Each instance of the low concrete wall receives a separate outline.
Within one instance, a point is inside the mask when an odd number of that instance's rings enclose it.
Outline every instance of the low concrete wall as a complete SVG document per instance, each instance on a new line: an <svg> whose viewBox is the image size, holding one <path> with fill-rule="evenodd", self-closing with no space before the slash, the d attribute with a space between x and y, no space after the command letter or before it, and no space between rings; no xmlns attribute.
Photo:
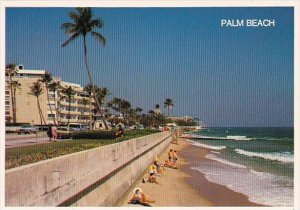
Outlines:
<svg viewBox="0 0 300 210"><path fill-rule="evenodd" d="M5 200L6 206L52 206L65 205L86 206L111 206L130 186L136 179L143 172L153 159L155 155L160 153L171 141L171 137L170 132L162 132L143 137L138 138L123 142L63 156L9 170L6 171L5 180L6 185L5 190Z"/></svg>

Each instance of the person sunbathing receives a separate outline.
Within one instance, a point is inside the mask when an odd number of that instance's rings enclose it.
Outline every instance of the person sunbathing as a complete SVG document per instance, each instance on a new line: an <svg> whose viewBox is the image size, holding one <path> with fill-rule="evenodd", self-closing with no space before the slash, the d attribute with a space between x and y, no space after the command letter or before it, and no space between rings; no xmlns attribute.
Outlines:
<svg viewBox="0 0 300 210"><path fill-rule="evenodd" d="M170 168L177 169L177 167L171 162L167 160L166 159L164 166Z"/></svg>
<svg viewBox="0 0 300 210"><path fill-rule="evenodd" d="M150 171L148 178L148 182L153 183L160 184L157 180L155 176L154 175L158 172L152 171Z"/></svg>
<svg viewBox="0 0 300 210"><path fill-rule="evenodd" d="M141 188L135 188L133 191L133 195L130 199L128 203L133 204L139 204L147 206L150 206L149 202L150 203L155 203L155 201L153 200L148 199L146 195L143 193Z"/></svg>
<svg viewBox="0 0 300 210"><path fill-rule="evenodd" d="M159 174L162 174L162 169L165 170L163 165L157 162L159 161L155 160L154 163L155 167L156 165L157 171Z"/></svg>

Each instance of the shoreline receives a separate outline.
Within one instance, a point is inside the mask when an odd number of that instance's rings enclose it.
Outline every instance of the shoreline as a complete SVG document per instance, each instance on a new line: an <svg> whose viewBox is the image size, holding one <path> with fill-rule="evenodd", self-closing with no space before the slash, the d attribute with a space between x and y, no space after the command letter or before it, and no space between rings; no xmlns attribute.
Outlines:
<svg viewBox="0 0 300 210"><path fill-rule="evenodd" d="M214 206L218 207L223 206L240 206L244 207L249 206L264 206L250 201L246 195L236 192L224 186L208 181L203 174L190 168L195 162L204 161L211 161L204 157L210 151L190 144L183 139L178 138L178 144L170 144L161 155L158 156L160 164L166 160L167 160L167 154L170 149L174 149L178 151L178 159L177 163L178 169L174 169L166 168L166 171L163 171L163 175L156 179L162 184L158 185L153 183L142 183L142 178L147 176L147 171L145 172L141 176L126 194L117 202L117 206L134 207L138 207L141 205L127 204L128 201L132 195L132 190L136 187L140 187L148 197L155 200L156 202L150 206L157 207L180 206L203 206L205 207Z"/></svg>
<svg viewBox="0 0 300 210"><path fill-rule="evenodd" d="M214 206L218 207L225 206L237 206L246 207L250 206L252 207L257 206L255 207L266 206L261 204L250 202L248 196L238 192L234 191L223 185L222 185L208 181L203 173L191 169L190 167L202 161L209 163L214 161L206 158L205 159L205 155L209 153L210 150L205 148L200 147L190 144L184 140L180 142L185 142L186 146L184 150L180 151L181 157L187 160L188 164L183 166L181 170L190 175L190 178L186 180L190 187L194 188L198 190L202 197L211 202ZM205 186L205 188L202 187Z"/></svg>

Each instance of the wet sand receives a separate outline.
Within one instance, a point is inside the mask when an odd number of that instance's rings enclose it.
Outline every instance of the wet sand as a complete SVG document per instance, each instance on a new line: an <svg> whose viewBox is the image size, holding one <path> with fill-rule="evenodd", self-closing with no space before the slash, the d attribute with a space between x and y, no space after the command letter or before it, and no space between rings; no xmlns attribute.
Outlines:
<svg viewBox="0 0 300 210"><path fill-rule="evenodd" d="M204 174L189 168L198 161L212 161L204 158L208 151L208 150L190 144L182 139L179 139L178 144L170 144L166 150L159 156L159 162L164 162L167 158L168 149L174 149L178 151L178 159L177 163L178 169L166 168L166 171L163 171L163 175L156 177L160 184L148 183L142 183L142 178L148 176L146 171L130 190L117 204L117 206L136 207L141 206L126 203L132 197L132 192L135 187L140 187L147 196L157 202L150 204L154 207L181 206L189 207L190 206L262 206L258 204L250 202L245 195L233 191L224 186L210 182L205 178Z"/></svg>

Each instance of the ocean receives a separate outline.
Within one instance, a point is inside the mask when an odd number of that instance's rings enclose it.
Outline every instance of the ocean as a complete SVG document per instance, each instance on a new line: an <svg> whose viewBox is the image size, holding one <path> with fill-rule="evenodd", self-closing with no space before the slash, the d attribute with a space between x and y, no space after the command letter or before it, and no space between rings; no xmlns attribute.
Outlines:
<svg viewBox="0 0 300 210"><path fill-rule="evenodd" d="M261 204L271 206L293 206L294 200L294 128L206 128L206 129L190 134L194 137L202 136L227 138L229 140L201 140L197 139L189 140L193 145L208 148L210 151L206 158L213 160L208 164L204 162L190 168L205 174L205 176L209 181L226 186L234 191L239 192L249 197L250 201Z"/></svg>

